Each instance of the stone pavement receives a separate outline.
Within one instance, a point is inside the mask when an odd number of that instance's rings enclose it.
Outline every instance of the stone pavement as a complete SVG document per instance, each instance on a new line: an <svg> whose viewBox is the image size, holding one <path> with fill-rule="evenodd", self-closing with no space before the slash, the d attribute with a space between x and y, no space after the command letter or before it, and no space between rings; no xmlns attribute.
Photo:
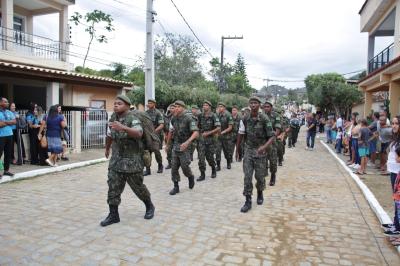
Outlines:
<svg viewBox="0 0 400 266"><path fill-rule="evenodd" d="M384 236L377 220L358 188L351 179L323 147L318 145L315 151L305 151L303 137L295 149L289 149L283 167L279 168L278 180L275 187L267 187L264 206L257 206L253 200L253 208L247 215L239 212L245 198L241 195L243 182L241 164L234 162L232 170L223 169L215 179L197 183L192 192L187 187L187 180L182 178L180 194L169 197L168 192L172 187L169 170L162 174L154 174L144 179L151 193L156 207L155 219L148 221L143 219L144 207L127 186L123 195L120 210L121 223L104 228L97 225L107 214L106 195L107 191L106 178L107 163L87 167L27 180L0 185L0 265L218 265L400 265L400 257ZM193 165L198 175L197 161Z"/></svg>

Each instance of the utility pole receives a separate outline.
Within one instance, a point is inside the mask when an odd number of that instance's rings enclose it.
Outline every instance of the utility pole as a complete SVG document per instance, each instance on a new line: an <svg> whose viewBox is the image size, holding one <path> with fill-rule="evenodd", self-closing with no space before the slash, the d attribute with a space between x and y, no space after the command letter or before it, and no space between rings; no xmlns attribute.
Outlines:
<svg viewBox="0 0 400 266"><path fill-rule="evenodd" d="M221 39L221 52L220 69L221 74L220 79L219 89L221 94L224 89L225 89L225 83L224 76L225 76L223 64L224 62L224 40L227 39L243 39L243 36L238 37L236 36L232 36L234 37L228 36L226 37L222 36Z"/></svg>
<svg viewBox="0 0 400 266"><path fill-rule="evenodd" d="M147 0L146 24L146 53L145 76L145 101L144 105L146 106L148 99L155 99L155 95L154 60L154 53L153 30L153 24L155 21L154 17L156 13L153 9L153 0Z"/></svg>

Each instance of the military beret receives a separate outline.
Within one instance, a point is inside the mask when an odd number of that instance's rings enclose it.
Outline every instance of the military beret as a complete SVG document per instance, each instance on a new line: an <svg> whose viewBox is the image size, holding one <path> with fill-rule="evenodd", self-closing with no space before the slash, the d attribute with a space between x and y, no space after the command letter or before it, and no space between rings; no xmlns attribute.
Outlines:
<svg viewBox="0 0 400 266"><path fill-rule="evenodd" d="M268 101L265 101L264 105L268 104L269 105L272 107L273 107L273 105L271 101L267 100Z"/></svg>
<svg viewBox="0 0 400 266"><path fill-rule="evenodd" d="M211 108L212 106L212 105L210 101L206 100L202 103L205 104L203 103L208 104Z"/></svg>
<svg viewBox="0 0 400 266"><path fill-rule="evenodd" d="M156 103L156 100L151 98L147 100L149 101L148 102Z"/></svg>
<svg viewBox="0 0 400 266"><path fill-rule="evenodd" d="M253 96L249 98L249 102L252 101L259 101L257 102L261 103L261 101L259 97Z"/></svg>
<svg viewBox="0 0 400 266"><path fill-rule="evenodd" d="M118 99L119 99L124 102L130 106L132 105L131 100L125 95L119 95L115 98Z"/></svg>
<svg viewBox="0 0 400 266"><path fill-rule="evenodd" d="M220 103L219 101L218 106L221 105L225 107L226 107L225 103L221 102Z"/></svg>
<svg viewBox="0 0 400 266"><path fill-rule="evenodd" d="M176 106L180 106L185 108L186 106L184 102L180 100L176 100L178 101L175 101L174 105Z"/></svg>

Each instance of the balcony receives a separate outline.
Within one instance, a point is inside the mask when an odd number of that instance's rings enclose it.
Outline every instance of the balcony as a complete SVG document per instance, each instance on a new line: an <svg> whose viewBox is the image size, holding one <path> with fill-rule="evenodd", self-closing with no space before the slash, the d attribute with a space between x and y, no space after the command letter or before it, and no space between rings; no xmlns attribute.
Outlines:
<svg viewBox="0 0 400 266"><path fill-rule="evenodd" d="M8 50L20 55L30 56L47 60L65 61L66 57L66 45L63 45L63 43L39 36L26 33L26 32L19 31L2 27L0 27L0 50Z"/></svg>
<svg viewBox="0 0 400 266"><path fill-rule="evenodd" d="M386 48L377 55L370 60L368 66L368 73L370 73L384 66L391 61L394 57L394 43L392 43Z"/></svg>

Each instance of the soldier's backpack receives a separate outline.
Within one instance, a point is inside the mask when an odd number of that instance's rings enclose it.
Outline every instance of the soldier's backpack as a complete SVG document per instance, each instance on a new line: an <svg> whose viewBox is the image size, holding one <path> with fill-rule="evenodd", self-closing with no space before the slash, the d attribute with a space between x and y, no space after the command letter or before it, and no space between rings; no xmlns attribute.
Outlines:
<svg viewBox="0 0 400 266"><path fill-rule="evenodd" d="M132 110L134 111L131 111L141 122L143 130L143 137L142 137L144 145L144 149L150 151L150 152L154 152L159 150L161 145L161 141L159 137L156 133L151 119L149 115L146 112L137 110Z"/></svg>

